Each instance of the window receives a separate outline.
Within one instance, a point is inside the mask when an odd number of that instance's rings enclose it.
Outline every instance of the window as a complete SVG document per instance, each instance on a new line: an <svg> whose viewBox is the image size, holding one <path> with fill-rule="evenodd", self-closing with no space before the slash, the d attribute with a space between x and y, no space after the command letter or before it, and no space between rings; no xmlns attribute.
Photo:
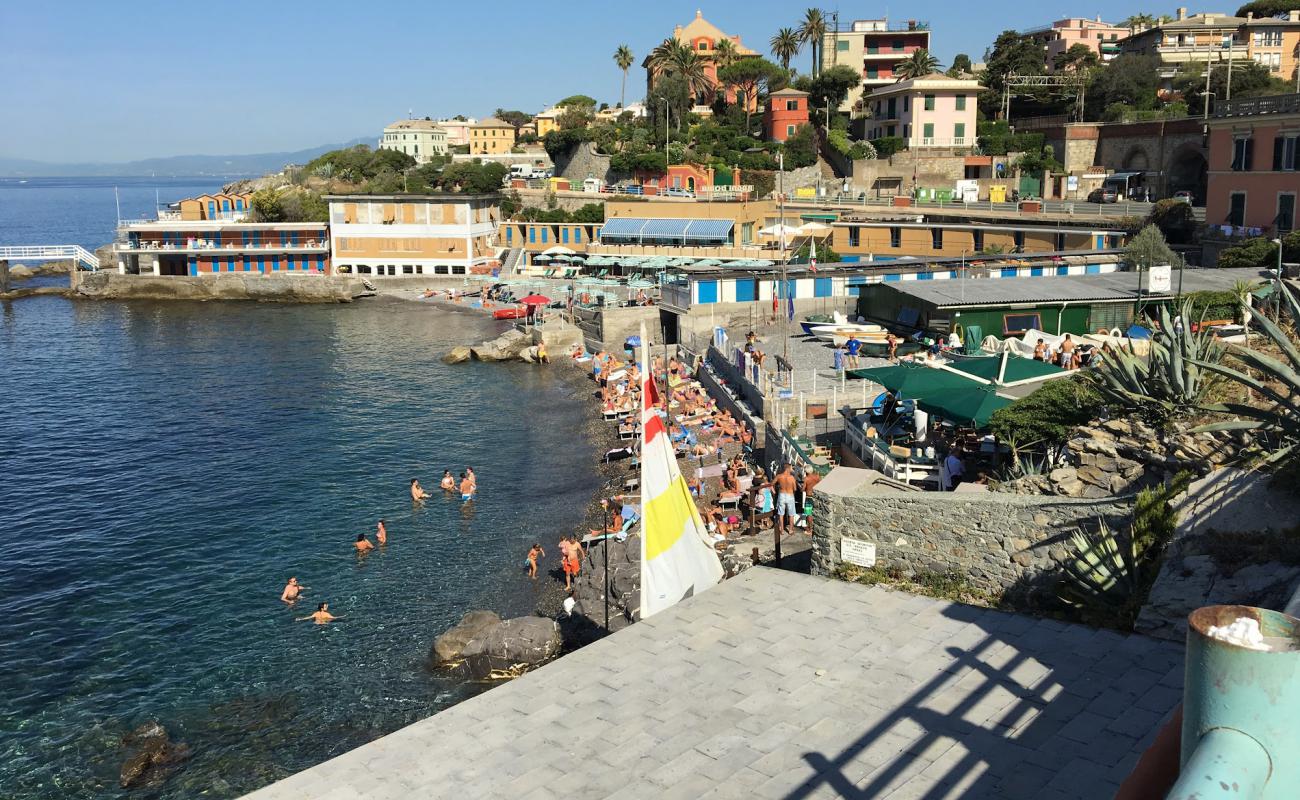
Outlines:
<svg viewBox="0 0 1300 800"><path fill-rule="evenodd" d="M889 98L887 105L888 109L887 116L888 119L893 119L897 118L897 98Z"/></svg>
<svg viewBox="0 0 1300 800"><path fill-rule="evenodd" d="M1272 170L1277 171L1295 171L1297 167L1297 151L1300 147L1300 136L1294 134L1289 136L1276 135L1274 139L1273 162Z"/></svg>
<svg viewBox="0 0 1300 800"><path fill-rule="evenodd" d="M414 266L408 264L406 265L402 265L402 273L406 275L410 275L414 274Z"/></svg>
<svg viewBox="0 0 1300 800"><path fill-rule="evenodd" d="M879 79L879 70L876 66L871 66L866 68L866 77L869 79ZM880 104L877 100L876 109L876 114L880 113Z"/></svg>
<svg viewBox="0 0 1300 800"><path fill-rule="evenodd" d="M786 136L789 137L795 136L796 126L791 124L792 125L787 125L786 130Z"/></svg>
<svg viewBox="0 0 1300 800"><path fill-rule="evenodd" d="M1295 220L1296 194L1279 194L1278 199L1278 211L1275 220L1278 236L1290 233L1294 228Z"/></svg>
<svg viewBox="0 0 1300 800"><path fill-rule="evenodd" d="M1007 314L1003 315L1004 335L1021 335L1030 330L1042 330L1040 313L1029 313Z"/></svg>
<svg viewBox="0 0 1300 800"><path fill-rule="evenodd" d="M1230 204L1228 216L1226 221L1228 225L1239 226L1244 225L1244 218L1247 196L1245 192L1235 192L1230 195Z"/></svg>
<svg viewBox="0 0 1300 800"><path fill-rule="evenodd" d="M925 143L933 143L934 133L934 123L923 123L923 139Z"/></svg>
<svg viewBox="0 0 1300 800"><path fill-rule="evenodd" d="M872 43L867 45L867 53L872 55L879 54L879 47L876 43Z"/></svg>
<svg viewBox="0 0 1300 800"><path fill-rule="evenodd" d="M972 231L972 247L975 252L981 252L984 248L984 232L981 230Z"/></svg>
<svg viewBox="0 0 1300 800"><path fill-rule="evenodd" d="M860 239L861 229L856 227L848 227L848 243L849 247L860 247Z"/></svg>
<svg viewBox="0 0 1300 800"><path fill-rule="evenodd" d="M931 228L932 242L932 249L938 251L943 249L943 228Z"/></svg>
<svg viewBox="0 0 1300 800"><path fill-rule="evenodd" d="M905 95L903 98L903 112L905 113L909 112L910 108L910 96Z"/></svg>
<svg viewBox="0 0 1300 800"><path fill-rule="evenodd" d="M935 111L936 96L932 94L923 95L924 105L924 110L929 111Z"/></svg>
<svg viewBox="0 0 1300 800"><path fill-rule="evenodd" d="M708 41L700 41L697 48L701 51L705 51L708 50Z"/></svg>
<svg viewBox="0 0 1300 800"><path fill-rule="evenodd" d="M895 52L902 52L905 48L904 40L900 39L894 39L892 42L892 47Z"/></svg>
<svg viewBox="0 0 1300 800"><path fill-rule="evenodd" d="M785 111L799 111L799 100L786 100L785 103Z"/></svg>
<svg viewBox="0 0 1300 800"><path fill-rule="evenodd" d="M1014 246L1018 251L1023 251L1025 236L1024 231L1015 231L1013 235Z"/></svg>
<svg viewBox="0 0 1300 800"><path fill-rule="evenodd" d="M897 248L901 247L901 228L897 227L890 227L890 248Z"/></svg>
<svg viewBox="0 0 1300 800"><path fill-rule="evenodd" d="M1054 249L1058 252L1063 252L1066 248L1066 235L1058 231L1055 235Z"/></svg>
<svg viewBox="0 0 1300 800"><path fill-rule="evenodd" d="M1252 169L1253 153L1253 139L1249 137L1240 137L1234 139L1233 150L1233 156L1231 166L1231 170L1236 171L1249 171Z"/></svg>
<svg viewBox="0 0 1300 800"><path fill-rule="evenodd" d="M836 49L841 52L849 50L849 41L847 40L841 39L836 41Z"/></svg>
<svg viewBox="0 0 1300 800"><path fill-rule="evenodd" d="M954 123L954 138L956 144L964 144L965 134L965 123Z"/></svg>
<svg viewBox="0 0 1300 800"><path fill-rule="evenodd" d="M955 98L955 110L962 111L966 110L966 95L957 95Z"/></svg>

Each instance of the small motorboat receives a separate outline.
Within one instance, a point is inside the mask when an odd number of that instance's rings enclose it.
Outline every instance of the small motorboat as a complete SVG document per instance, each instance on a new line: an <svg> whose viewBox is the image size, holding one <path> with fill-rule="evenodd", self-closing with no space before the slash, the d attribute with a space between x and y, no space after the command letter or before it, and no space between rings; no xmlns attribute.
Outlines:
<svg viewBox="0 0 1300 800"><path fill-rule="evenodd" d="M815 314L809 315L800 324L805 335L813 335L813 328L830 325L849 324L847 316L840 312L836 311L830 315L820 314Z"/></svg>
<svg viewBox="0 0 1300 800"><path fill-rule="evenodd" d="M498 320L519 319L527 317L527 310L523 307L510 307L508 308L501 308L497 309L492 312L493 318Z"/></svg>
<svg viewBox="0 0 1300 800"><path fill-rule="evenodd" d="M856 335L860 338L869 337L882 337L887 333L881 325L869 324L842 323L829 325L814 326L810 333L817 339L823 341L834 341L838 336L846 338L851 335Z"/></svg>

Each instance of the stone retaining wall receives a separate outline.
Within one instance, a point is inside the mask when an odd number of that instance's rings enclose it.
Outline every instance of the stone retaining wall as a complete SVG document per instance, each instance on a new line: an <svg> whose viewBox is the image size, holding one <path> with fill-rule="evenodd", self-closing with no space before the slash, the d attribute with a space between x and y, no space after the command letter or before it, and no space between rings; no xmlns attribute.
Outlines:
<svg viewBox="0 0 1300 800"><path fill-rule="evenodd" d="M101 270L96 272L72 272L72 290L75 296L89 299L208 300L252 300L268 302L305 303L334 303L347 302L368 293L360 279L322 276L251 275L171 276L122 275L112 271Z"/></svg>
<svg viewBox="0 0 1300 800"><path fill-rule="evenodd" d="M997 592L1017 585L1026 589L1059 570L1059 565L1069 557L1069 537L1078 526L1094 526L1099 516L1116 528L1131 514L1132 497L1115 497L1090 500L977 492L904 492L876 486L878 473L838 466L814 491L813 573L824 575L832 573L841 563L841 541L845 537L874 543L878 566L912 571L956 572L981 588Z"/></svg>

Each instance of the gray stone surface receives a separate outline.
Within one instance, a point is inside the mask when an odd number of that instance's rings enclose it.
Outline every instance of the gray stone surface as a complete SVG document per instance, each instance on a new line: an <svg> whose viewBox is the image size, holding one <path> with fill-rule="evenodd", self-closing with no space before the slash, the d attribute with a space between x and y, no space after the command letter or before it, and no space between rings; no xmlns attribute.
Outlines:
<svg viewBox="0 0 1300 800"><path fill-rule="evenodd" d="M1181 695L1182 652L1169 643L769 569L753 569L652 618L436 715L248 796L257 800L340 797L501 798L822 798L1109 798Z"/></svg>
<svg viewBox="0 0 1300 800"><path fill-rule="evenodd" d="M1087 500L1049 496L989 493L904 492L851 481L853 475L875 475L871 471L837 467L814 491L814 529L813 572L830 575L840 563L840 539L847 537L874 543L879 565L911 571L958 572L976 585L993 591L1015 588L1027 591L1054 579L1060 564L1069 558L1071 534L1079 527L1093 525L1102 517L1115 529L1131 514L1132 498L1114 497ZM851 478L831 481L840 472Z"/></svg>

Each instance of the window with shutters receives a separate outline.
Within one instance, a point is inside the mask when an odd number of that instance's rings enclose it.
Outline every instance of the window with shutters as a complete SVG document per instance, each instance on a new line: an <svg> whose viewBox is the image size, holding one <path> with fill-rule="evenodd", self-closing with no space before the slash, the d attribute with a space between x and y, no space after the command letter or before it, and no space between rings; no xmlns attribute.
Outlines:
<svg viewBox="0 0 1300 800"><path fill-rule="evenodd" d="M931 228L932 240L932 249L938 251L943 249L943 228Z"/></svg>
<svg viewBox="0 0 1300 800"><path fill-rule="evenodd" d="M1239 137L1234 139L1233 148L1233 156L1231 166L1231 170L1236 171L1250 171L1252 168L1253 146L1253 140L1249 137Z"/></svg>
<svg viewBox="0 0 1300 800"><path fill-rule="evenodd" d="M897 227L890 227L890 248L899 248L901 245L901 228Z"/></svg>
<svg viewBox="0 0 1300 800"><path fill-rule="evenodd" d="M1275 136L1273 144L1273 160L1272 167L1273 171L1297 171L1297 150L1300 146L1300 136L1283 134Z"/></svg>
<svg viewBox="0 0 1300 800"><path fill-rule="evenodd" d="M1278 235L1281 236L1291 232L1294 228L1295 224L1296 194L1291 193L1278 195L1277 215L1275 221Z"/></svg>
<svg viewBox="0 0 1300 800"><path fill-rule="evenodd" d="M1243 192L1235 192L1230 195L1230 206L1227 220L1227 224L1235 226L1240 226L1244 225L1244 220L1247 194Z"/></svg>

